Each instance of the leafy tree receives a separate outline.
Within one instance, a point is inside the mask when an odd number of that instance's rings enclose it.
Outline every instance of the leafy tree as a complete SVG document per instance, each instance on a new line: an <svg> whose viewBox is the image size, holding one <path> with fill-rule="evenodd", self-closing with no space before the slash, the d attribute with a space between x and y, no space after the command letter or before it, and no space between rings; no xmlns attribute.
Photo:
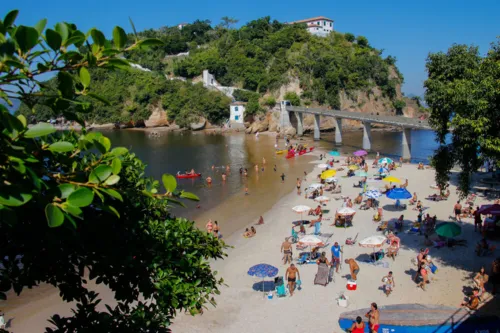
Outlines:
<svg viewBox="0 0 500 333"><path fill-rule="evenodd" d="M367 38L363 36L358 36L356 39L358 45L362 47L369 47L369 43Z"/></svg>
<svg viewBox="0 0 500 333"><path fill-rule="evenodd" d="M393 101L393 105L396 111L396 114L402 115L403 113L403 108L406 107L406 102L404 100L400 99Z"/></svg>
<svg viewBox="0 0 500 333"><path fill-rule="evenodd" d="M300 97L294 92L286 92L284 96L284 99L289 101L293 106L300 106Z"/></svg>
<svg viewBox="0 0 500 333"><path fill-rule="evenodd" d="M247 102L251 99L254 98L258 99L260 95L254 92L238 89L236 89L233 93L233 97L238 101Z"/></svg>
<svg viewBox="0 0 500 333"><path fill-rule="evenodd" d="M345 32L344 37L347 41L352 43L353 42L357 39L355 38L354 34L350 33L346 33Z"/></svg>
<svg viewBox="0 0 500 333"><path fill-rule="evenodd" d="M28 128L24 115L14 116L0 103L0 252L3 258L0 273L0 298L5 299L8 291L20 294L24 289L47 283L57 287L63 300L77 303L71 316L53 315L45 332L169 332L169 326L177 311L196 311L208 302L214 304L213 296L222 282L211 270L208 259L222 258L225 245L216 238L194 227L194 222L170 216L170 205L182 205L181 198L197 200L195 195L178 189L175 177L163 174L161 188L159 181L144 176L145 164L124 147L112 147L111 141L99 132L86 132L83 118L92 108L94 101L108 102L94 92L91 72L97 67L108 70L129 69L129 63L118 55L143 47L163 45L158 39L139 39L136 35L132 43L127 44L127 36L122 28L114 27L112 45L98 29L92 29L85 34L72 23L58 22L53 29L45 28L47 22L44 18L33 27L14 24L18 11L11 11L0 23L0 98L10 105L15 97L31 109L37 103L50 109L52 113L82 123L82 132L59 132L50 124L44 122ZM102 301L96 293L86 288L88 279L107 285L114 293L117 306L106 305L106 312L95 307ZM52 85L41 83L40 76L56 74ZM83 45L88 46L83 53L76 48Z"/></svg>
<svg viewBox="0 0 500 333"><path fill-rule="evenodd" d="M239 20L231 17L225 16L221 18L221 25L226 29L230 29L232 25L233 25L239 22Z"/></svg>
<svg viewBox="0 0 500 333"><path fill-rule="evenodd" d="M275 107L277 102L276 103L276 99L272 96L270 96L265 99L263 104L269 107L270 108L271 108Z"/></svg>
<svg viewBox="0 0 500 333"><path fill-rule="evenodd" d="M260 104L257 96L252 96L249 100L246 106L245 110L245 114L250 115L254 115L262 112L263 110Z"/></svg>
<svg viewBox="0 0 500 333"><path fill-rule="evenodd" d="M485 159L492 159L500 168L500 104L500 42L493 43L487 55L482 58L477 47L464 45L454 45L445 53L441 52L429 54L426 65L428 77L424 84L426 90L425 99L430 109L430 123L436 132L436 138L440 145L433 159L433 163L437 170L436 180L439 185L444 186L449 178L449 172L454 165L458 165L461 170L459 174L459 190L464 197L469 191L471 177ZM451 140L447 142L447 136L451 130Z"/></svg>

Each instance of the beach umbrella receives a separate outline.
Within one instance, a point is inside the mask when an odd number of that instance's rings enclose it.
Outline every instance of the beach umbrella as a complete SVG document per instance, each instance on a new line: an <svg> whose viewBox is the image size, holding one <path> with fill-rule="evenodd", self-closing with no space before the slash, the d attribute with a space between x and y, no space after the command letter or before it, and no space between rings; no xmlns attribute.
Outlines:
<svg viewBox="0 0 500 333"><path fill-rule="evenodd" d="M364 156L368 154L365 150L359 150L355 152L354 151L353 155L358 156Z"/></svg>
<svg viewBox="0 0 500 333"><path fill-rule="evenodd" d="M331 183L338 182L338 179L334 177L331 177L326 179L325 180L326 183Z"/></svg>
<svg viewBox="0 0 500 333"><path fill-rule="evenodd" d="M343 207L337 211L338 214L344 216L353 215L357 212L353 209L348 207Z"/></svg>
<svg viewBox="0 0 500 333"><path fill-rule="evenodd" d="M491 205L482 205L480 208L477 212L483 215L500 215L500 205L498 204L495 204Z"/></svg>
<svg viewBox="0 0 500 333"><path fill-rule="evenodd" d="M330 198L326 196L318 196L320 197L316 197L314 200L314 201L319 202L321 203L330 201Z"/></svg>
<svg viewBox="0 0 500 333"><path fill-rule="evenodd" d="M325 245L323 241L318 237L314 235L307 235L298 240L298 244L301 246L323 246Z"/></svg>
<svg viewBox="0 0 500 333"><path fill-rule="evenodd" d="M261 278L262 278L262 291L264 291L264 279L266 278L270 278L276 276L278 272L278 268L268 264L258 264L253 266L248 270L247 274L251 276L255 276Z"/></svg>
<svg viewBox="0 0 500 333"><path fill-rule="evenodd" d="M349 170L354 170L352 171L357 170L360 168L356 165L351 165L350 167L349 165Z"/></svg>
<svg viewBox="0 0 500 333"><path fill-rule="evenodd" d="M389 158L385 157L386 158L382 158L378 160L378 164L389 164L393 163L393 160Z"/></svg>
<svg viewBox="0 0 500 333"><path fill-rule="evenodd" d="M359 177L367 177L368 175L368 173L362 170L359 170L355 172L355 175Z"/></svg>
<svg viewBox="0 0 500 333"><path fill-rule="evenodd" d="M318 189L323 187L325 185L318 183L312 183L314 184L310 184L308 187L308 189Z"/></svg>
<svg viewBox="0 0 500 333"><path fill-rule="evenodd" d="M330 151L328 154L332 156L340 156L340 153L337 151Z"/></svg>
<svg viewBox="0 0 500 333"><path fill-rule="evenodd" d="M408 199L412 198L412 194L407 190L404 188L396 188L389 190L386 194L386 196L390 199L397 200L401 200Z"/></svg>
<svg viewBox="0 0 500 333"><path fill-rule="evenodd" d="M380 191L376 189L371 189L373 190L368 190L365 194L366 197L372 199L376 199L383 195L382 194Z"/></svg>
<svg viewBox="0 0 500 333"><path fill-rule="evenodd" d="M299 205L294 207L291 209L297 213L301 214L301 218L302 220L302 215L304 212L308 212L312 209L308 206L304 205Z"/></svg>
<svg viewBox="0 0 500 333"><path fill-rule="evenodd" d="M363 239L364 240L359 241L359 246L369 248L376 248L381 247L386 241L386 237L384 236L378 235L374 235Z"/></svg>
<svg viewBox="0 0 500 333"><path fill-rule="evenodd" d="M326 179L332 177L336 175L336 170L327 170L321 173L321 179L325 180Z"/></svg>
<svg viewBox="0 0 500 333"><path fill-rule="evenodd" d="M322 169L329 167L328 166L328 164L322 163L317 165L319 166L318 167Z"/></svg>
<svg viewBox="0 0 500 333"><path fill-rule="evenodd" d="M367 181L367 183L377 183L381 181L378 179L372 178L368 178Z"/></svg>
<svg viewBox="0 0 500 333"><path fill-rule="evenodd" d="M437 225L435 229L436 234L443 237L448 238L452 238L457 236L461 234L461 226L456 223L452 222L445 222L437 224Z"/></svg>
<svg viewBox="0 0 500 333"><path fill-rule="evenodd" d="M386 168L381 168L383 167L379 168L378 172L380 173L378 174L386 174L388 173L388 169Z"/></svg>
<svg viewBox="0 0 500 333"><path fill-rule="evenodd" d="M386 177L382 180L384 181L392 183L401 183L401 180L393 176L390 176Z"/></svg>

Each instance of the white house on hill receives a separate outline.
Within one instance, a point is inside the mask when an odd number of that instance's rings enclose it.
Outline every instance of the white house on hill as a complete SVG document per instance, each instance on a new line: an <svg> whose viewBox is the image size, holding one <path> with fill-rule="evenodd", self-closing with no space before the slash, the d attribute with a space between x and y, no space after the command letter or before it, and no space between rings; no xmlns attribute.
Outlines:
<svg viewBox="0 0 500 333"><path fill-rule="evenodd" d="M334 21L326 17L322 16L307 19L290 22L290 24L306 24L308 32L314 35L324 37L333 31L334 31L333 24Z"/></svg>
<svg viewBox="0 0 500 333"><path fill-rule="evenodd" d="M231 124L243 124L244 122L244 116L246 104L245 102L234 102L230 104L230 116L229 120Z"/></svg>

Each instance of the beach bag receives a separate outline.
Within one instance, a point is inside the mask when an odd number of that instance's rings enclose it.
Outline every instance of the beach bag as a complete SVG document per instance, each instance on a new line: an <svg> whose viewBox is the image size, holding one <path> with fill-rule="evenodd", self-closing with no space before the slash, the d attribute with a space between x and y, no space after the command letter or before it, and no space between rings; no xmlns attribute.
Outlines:
<svg viewBox="0 0 500 333"><path fill-rule="evenodd" d="M433 274L436 274L437 270L438 272L438 267L435 265L433 264L435 263L431 263L430 265L430 269Z"/></svg>
<svg viewBox="0 0 500 333"><path fill-rule="evenodd" d="M302 283L300 279L296 281L297 289L299 290L303 289L301 287Z"/></svg>

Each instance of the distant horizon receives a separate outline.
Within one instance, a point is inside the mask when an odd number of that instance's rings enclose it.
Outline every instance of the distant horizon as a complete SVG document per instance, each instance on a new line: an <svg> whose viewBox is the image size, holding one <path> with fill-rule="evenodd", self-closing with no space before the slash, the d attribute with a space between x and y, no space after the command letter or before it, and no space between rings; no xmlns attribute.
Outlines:
<svg viewBox="0 0 500 333"><path fill-rule="evenodd" d="M73 6L61 0L52 0L48 3L31 0L27 0L8 8L5 3L0 5L0 18L13 9L21 10L16 24L34 25L42 18L48 18L48 28L61 21L76 23L84 32L93 27L101 29L109 39L113 28L116 24L131 32L129 17L132 18L138 31L177 25L184 22L191 23L197 19L210 20L213 26L219 23L221 17L228 16L240 20L234 27L240 27L252 20L267 16L284 23L319 16L324 16L334 20L334 30L341 33L348 32L366 37L374 48L384 50L383 57L390 55L397 58L396 65L405 78L402 90L406 96L424 96L423 83L427 77L424 64L428 54L441 51L446 52L454 43L479 46L482 55L487 53L490 43L495 42L500 32L500 21L497 16L500 11L500 1L492 0L484 0L474 3L463 0L420 1L418 5L392 0L380 3L363 0L353 3L336 2L314 5L295 0L270 2L261 0L237 3L226 0L220 0L215 3L200 1L164 3L157 1L148 1L136 2L124 0L119 3L100 2L93 0L88 1L84 7Z"/></svg>

